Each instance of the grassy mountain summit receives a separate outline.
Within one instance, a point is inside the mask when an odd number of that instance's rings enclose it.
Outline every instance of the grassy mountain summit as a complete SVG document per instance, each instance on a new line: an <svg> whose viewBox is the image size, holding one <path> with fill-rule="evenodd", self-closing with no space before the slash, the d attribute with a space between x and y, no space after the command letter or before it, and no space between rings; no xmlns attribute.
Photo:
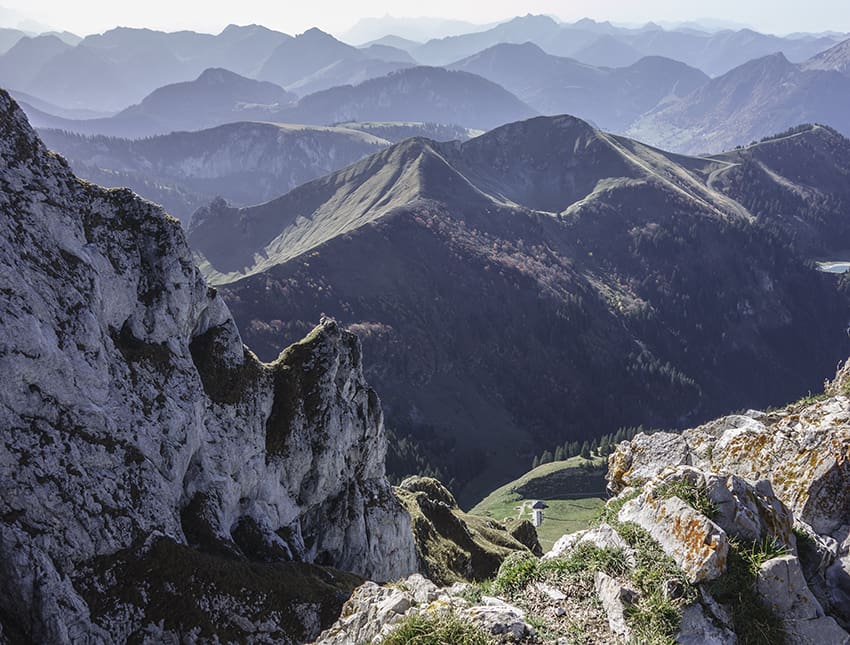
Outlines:
<svg viewBox="0 0 850 645"><path fill-rule="evenodd" d="M846 302L836 289L836 278L815 272L807 262L813 247L850 248L847 232L837 224L848 186L831 177L850 162L846 141L831 129L811 128L796 135L809 175L785 177L781 148L766 146L740 155L764 155L761 174L748 173L741 158L684 158L596 130L579 119L562 115L509 124L461 144L410 139L258 207L231 209L219 204L199 212L189 236L204 271L218 284L251 346L262 356L273 355L324 312L337 316L363 339L370 378L383 394L389 427L454 487L462 506L524 471L534 455L556 443L604 434L626 425L676 426L730 409L770 404L815 389L848 347ZM782 218L782 199L795 180L821 198L797 218Z"/></svg>

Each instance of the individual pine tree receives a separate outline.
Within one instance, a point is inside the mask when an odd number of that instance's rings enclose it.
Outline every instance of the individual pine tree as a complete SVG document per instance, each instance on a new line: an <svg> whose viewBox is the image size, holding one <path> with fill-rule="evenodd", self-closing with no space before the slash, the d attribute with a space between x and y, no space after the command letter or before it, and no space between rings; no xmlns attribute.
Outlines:
<svg viewBox="0 0 850 645"><path fill-rule="evenodd" d="M563 461L565 457L564 455L564 451L563 447L559 445L559 446L556 447L554 454L554 461Z"/></svg>
<svg viewBox="0 0 850 645"><path fill-rule="evenodd" d="M533 458L532 465L532 469L533 469L537 468L540 464L540 462L538 456L536 456Z"/></svg>
<svg viewBox="0 0 850 645"><path fill-rule="evenodd" d="M551 463L553 460L553 455L551 451L547 450L545 450L540 459L540 464L543 465L541 464Z"/></svg>
<svg viewBox="0 0 850 645"><path fill-rule="evenodd" d="M588 441L586 441L581 445L580 456L584 459L591 459L591 450Z"/></svg>

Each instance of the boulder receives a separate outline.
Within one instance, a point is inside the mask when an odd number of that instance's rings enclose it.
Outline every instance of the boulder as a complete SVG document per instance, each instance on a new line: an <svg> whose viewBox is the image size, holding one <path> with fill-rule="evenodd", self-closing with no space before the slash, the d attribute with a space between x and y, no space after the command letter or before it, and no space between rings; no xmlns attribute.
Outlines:
<svg viewBox="0 0 850 645"><path fill-rule="evenodd" d="M824 616L824 610L809 589L803 574L798 557L787 555L771 559L761 565L757 579L757 589L764 603L777 615L787 619L810 619Z"/></svg>
<svg viewBox="0 0 850 645"><path fill-rule="evenodd" d="M735 645L738 641L736 635L727 625L720 622L701 603L697 602L686 607L682 611L682 616L675 642L681 645Z"/></svg>
<svg viewBox="0 0 850 645"><path fill-rule="evenodd" d="M609 457L607 478L609 491L620 494L626 486L638 485L658 475L665 467L689 464L689 446L681 435L663 432L650 434L640 433L630 441L621 442Z"/></svg>
<svg viewBox="0 0 850 645"><path fill-rule="evenodd" d="M788 643L792 644L833 643L843 644L850 643L850 635L831 617L825 616L823 608L811 591L806 581L798 557L788 555L771 559L761 565L757 580L757 590L763 601L783 623Z"/></svg>
<svg viewBox="0 0 850 645"><path fill-rule="evenodd" d="M721 528L678 497L663 499L656 498L650 489L625 504L619 512L618 519L622 522L633 522L645 529L659 544L664 552L674 560L692 582L700 582L714 579L725 573L729 547L727 535Z"/></svg>
<svg viewBox="0 0 850 645"><path fill-rule="evenodd" d="M520 609L498 598L484 596L478 604L471 605L466 600L455 595L466 590L462 584L448 588L439 588L430 581L418 574L384 587L368 582L357 588L343 607L340 618L315 641L315 645L361 645L365 643L377 643L407 617L413 614L456 614L460 619L474 623L497 641L517 641L531 637L533 630L525 621L525 613Z"/></svg>
<svg viewBox="0 0 850 645"><path fill-rule="evenodd" d="M766 540L793 550L795 545L793 516L787 507L776 497L768 480L761 480L752 484L735 475L720 475L689 466L675 466L664 468L647 486L654 491L680 482L697 495L703 495L716 508L710 518L725 531L728 536L751 542Z"/></svg>
<svg viewBox="0 0 850 645"><path fill-rule="evenodd" d="M639 484L654 477L667 467L688 464L704 471L734 475L750 482L769 481L775 494L791 511L796 519L807 522L818 534L828 534L838 529L850 514L850 401L843 394L787 413L733 415L678 434L669 433L639 434L631 441L621 443L609 458L608 488L618 493L627 486Z"/></svg>
<svg viewBox="0 0 850 645"><path fill-rule="evenodd" d="M513 640L519 640L531 636L533 630L525 621L525 612L518 608L500 599L485 596L479 604L460 611L460 616L467 618L482 627L485 632L493 636L506 637Z"/></svg>

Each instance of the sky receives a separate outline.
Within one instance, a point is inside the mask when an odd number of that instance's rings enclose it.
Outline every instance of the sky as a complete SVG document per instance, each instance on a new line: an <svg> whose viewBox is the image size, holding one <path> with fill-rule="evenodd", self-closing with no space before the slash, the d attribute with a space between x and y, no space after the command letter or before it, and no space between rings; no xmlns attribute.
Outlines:
<svg viewBox="0 0 850 645"><path fill-rule="evenodd" d="M643 23L649 21L684 21L707 18L745 24L764 32L781 34L799 31L817 32L830 30L850 32L850 0L714 0L710 2L687 0L432 0L425 2L419 0L308 0L242 0L225 2L220 0L74 0L1 0L3 8L17 12L25 18L82 35L98 32L117 26L146 27L170 31L184 29L217 33L229 23L244 24L259 23L294 35L315 26L340 36L361 17L390 15L406 17L425 16L466 20L478 23L489 23L528 13L544 13L569 21L585 17L622 23Z"/></svg>

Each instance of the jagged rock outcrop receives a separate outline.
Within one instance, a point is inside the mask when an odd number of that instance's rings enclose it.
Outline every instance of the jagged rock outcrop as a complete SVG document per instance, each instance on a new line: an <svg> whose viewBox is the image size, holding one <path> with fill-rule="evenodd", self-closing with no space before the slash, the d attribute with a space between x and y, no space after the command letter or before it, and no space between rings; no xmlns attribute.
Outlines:
<svg viewBox="0 0 850 645"><path fill-rule="evenodd" d="M788 554L761 564L758 587L763 598L779 615L791 642L806 642L813 637L825 642L850 642L847 631L850 627L850 442L850 364L844 364L833 382L827 383L825 393L768 413L755 411L729 416L679 434L663 433L637 435L634 440L619 445L609 461L609 489L626 496L635 486L648 487L671 471L702 477L702 485L716 508L714 520L727 534L750 544L768 539L782 547Z"/></svg>
<svg viewBox="0 0 850 645"><path fill-rule="evenodd" d="M279 642L313 636L328 622L359 579L287 560L331 566L379 580L397 579L416 570L416 559L409 517L384 478L385 439L380 401L364 380L358 340L326 318L307 338L285 350L273 364L263 364L245 348L227 307L196 269L179 223L126 190L105 190L76 179L62 159L46 151L9 95L0 91L0 420L3 448L0 452L0 618L4 633L43 643L192 640ZM156 574L157 558L163 555L190 566L182 579L175 572ZM169 611L169 600L185 591L195 599L192 612ZM209 623L229 625L216 636L209 631Z"/></svg>
<svg viewBox="0 0 850 645"><path fill-rule="evenodd" d="M468 581L480 581L494 576L505 558L515 552L542 552L533 526L524 527L520 522L509 530L503 525L488 518L466 514L459 507L452 494L437 480L427 477L408 477L395 491L410 513L420 571L438 584Z"/></svg>
<svg viewBox="0 0 850 645"><path fill-rule="evenodd" d="M486 596L475 602L468 600L469 585L456 584L451 587L438 588L434 583L420 575L416 574L391 586L382 587L368 582L357 589L343 607L341 618L331 627L320 635L314 645L360 645L366 643L378 643L408 617L415 616L438 616L457 615L461 620L474 624L495 643L523 641L533 635L533 630L526 622L525 612L497 598Z"/></svg>

